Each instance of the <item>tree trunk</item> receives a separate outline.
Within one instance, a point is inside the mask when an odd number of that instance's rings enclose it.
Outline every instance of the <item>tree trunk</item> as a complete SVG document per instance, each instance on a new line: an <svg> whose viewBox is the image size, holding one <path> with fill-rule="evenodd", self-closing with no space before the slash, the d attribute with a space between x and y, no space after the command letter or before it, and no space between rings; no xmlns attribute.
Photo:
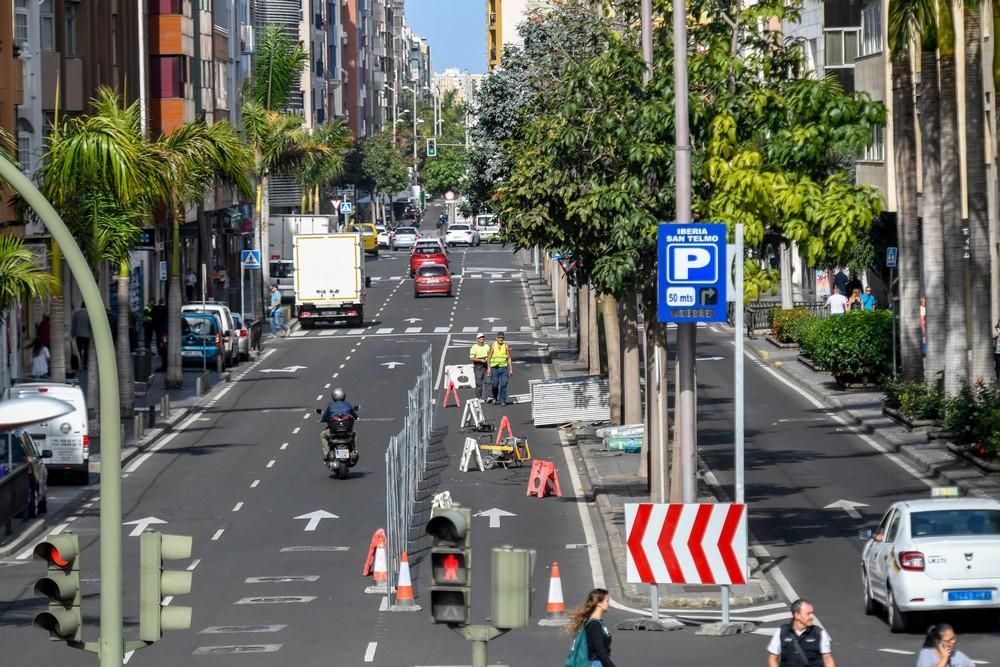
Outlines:
<svg viewBox="0 0 1000 667"><path fill-rule="evenodd" d="M131 361L129 315L129 260L120 262L117 283L117 293L118 311L117 316L118 342L116 350L120 405L122 417L133 416L134 400L133 370Z"/></svg>
<svg viewBox="0 0 1000 667"><path fill-rule="evenodd" d="M671 497L670 448L671 441L668 414L668 394L669 366L666 351L666 328L655 319L656 310L655 301L651 304L647 293L645 313L645 334L647 355L645 360L646 376L646 417L644 438L643 442L648 451L648 484L651 502L667 502ZM655 291L651 294L655 299Z"/></svg>
<svg viewBox="0 0 1000 667"><path fill-rule="evenodd" d="M56 242L52 239L51 271L55 284L50 300L50 375L53 382L65 382L66 376L66 344L65 308L63 295L62 274L62 261L61 250Z"/></svg>
<svg viewBox="0 0 1000 667"><path fill-rule="evenodd" d="M947 48L945 38L940 48L941 103L942 191L950 196L942 196L942 224L944 235L945 301L947 305L944 388L949 397L955 395L968 378L968 345L966 325L964 244L959 193L961 185L960 168L957 97L954 48ZM945 18L943 10L939 30L943 36L951 20ZM943 296L929 294L927 300ZM900 284L905 285L901 272Z"/></svg>
<svg viewBox="0 0 1000 667"><path fill-rule="evenodd" d="M172 228L173 236L171 254L170 279L168 301L168 336L165 387L169 389L176 389L183 386L183 375L181 351L181 317L182 293L180 259L180 226L184 213L183 204L179 204L174 207ZM262 251L262 265L267 265Z"/></svg>
<svg viewBox="0 0 1000 667"><path fill-rule="evenodd" d="M261 319L266 319L267 298L270 282L270 272L269 211L269 176L264 176L258 185L257 200L257 216L260 233L261 279L260 302L258 311L261 315Z"/></svg>
<svg viewBox="0 0 1000 667"><path fill-rule="evenodd" d="M578 332L579 336L578 355L577 363L583 365L589 365L588 359L589 351L589 337L590 331L589 320L590 288L589 284L582 284L580 287L579 304L579 323Z"/></svg>
<svg viewBox="0 0 1000 667"><path fill-rule="evenodd" d="M921 136L926 137L922 144L922 166L923 178L922 207L922 256L923 296L927 296L925 324L926 348L924 359L924 379L935 384L944 370L945 317L947 304L943 298L933 298L945 293L942 248L944 244L941 213L941 143L932 139L940 136L940 100L936 48L922 48L921 57L921 75L918 102Z"/></svg>
<svg viewBox="0 0 1000 667"><path fill-rule="evenodd" d="M899 287L900 298L898 316L900 328L900 347L903 376L907 381L918 381L923 377L919 309L919 258L920 250L916 208L915 143L915 133L913 109L913 88L911 67L909 55L904 53L897 56L892 65L893 134L897 195L897 228L899 251Z"/></svg>
<svg viewBox="0 0 1000 667"><path fill-rule="evenodd" d="M618 425L622 423L622 384L621 361L620 328L618 315L617 302L613 296L604 293L601 297L601 309L604 328L605 347L607 358L610 407L611 411L611 424Z"/></svg>
<svg viewBox="0 0 1000 667"><path fill-rule="evenodd" d="M597 295L596 290L592 287L588 290L589 294L588 315L588 341L589 347L588 356L589 364L588 373L591 375L598 375L601 373L600 352L600 342L598 330L598 318Z"/></svg>
<svg viewBox="0 0 1000 667"><path fill-rule="evenodd" d="M788 242L781 242L779 251L780 283L781 304L783 309L790 309L794 307L793 286L792 250Z"/></svg>
<svg viewBox="0 0 1000 667"><path fill-rule="evenodd" d="M982 79L981 6L966 2L964 10L966 68L965 74L968 222L971 260L967 265L971 282L971 329L967 338L972 352L970 363L970 381L982 380L989 382L995 379L992 339L991 304L991 288L990 225L987 198L984 121L984 105Z"/></svg>
<svg viewBox="0 0 1000 667"><path fill-rule="evenodd" d="M90 340L88 354L86 403L88 407L89 433L90 437L99 436L101 431L100 427L101 423L99 416L100 399L99 376L99 365L97 361L95 340L92 335Z"/></svg>
<svg viewBox="0 0 1000 667"><path fill-rule="evenodd" d="M623 394L624 424L630 424L642 423L643 418L640 379L640 370L638 329L637 294L631 293L626 295L622 310L623 384Z"/></svg>

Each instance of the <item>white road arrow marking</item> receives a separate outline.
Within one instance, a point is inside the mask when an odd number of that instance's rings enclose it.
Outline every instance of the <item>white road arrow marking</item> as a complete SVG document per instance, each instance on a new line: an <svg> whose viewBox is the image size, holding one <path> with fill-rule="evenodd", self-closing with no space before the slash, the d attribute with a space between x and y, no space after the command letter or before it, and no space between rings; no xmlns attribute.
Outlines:
<svg viewBox="0 0 1000 667"><path fill-rule="evenodd" d="M337 519L339 516L324 510L315 510L315 511L295 517L296 520L308 520L304 530L308 532L315 531L317 527L322 519L331 518Z"/></svg>
<svg viewBox="0 0 1000 667"><path fill-rule="evenodd" d="M123 525L136 525L129 535L131 537L140 536L150 525L157 524L165 524L168 522L155 517L147 517L127 522L123 522Z"/></svg>
<svg viewBox="0 0 1000 667"><path fill-rule="evenodd" d="M840 500L826 506L825 509L843 509L850 518L857 519L863 518L859 511L855 508L862 507L868 507L867 504L846 500Z"/></svg>
<svg viewBox="0 0 1000 667"><path fill-rule="evenodd" d="M710 357L698 357L697 356L696 361L712 361L723 360L726 358L719 356L712 356Z"/></svg>
<svg viewBox="0 0 1000 667"><path fill-rule="evenodd" d="M498 508L493 508L488 510L482 511L473 516L484 516L489 518L489 528L499 528L501 525L501 517L513 517L517 515Z"/></svg>
<svg viewBox="0 0 1000 667"><path fill-rule="evenodd" d="M387 362L382 364L380 364L389 368L389 370L393 370L396 366L406 365L405 364L404 362L397 362L393 361L395 362Z"/></svg>
<svg viewBox="0 0 1000 667"><path fill-rule="evenodd" d="M290 373L294 373L301 369L305 369L309 367L306 366L295 365L279 369L266 369L258 371L264 373L272 373L276 372L281 373L287 372Z"/></svg>
<svg viewBox="0 0 1000 667"><path fill-rule="evenodd" d="M420 318L413 317L402 320L404 321L412 324L417 322L421 322L423 320Z"/></svg>

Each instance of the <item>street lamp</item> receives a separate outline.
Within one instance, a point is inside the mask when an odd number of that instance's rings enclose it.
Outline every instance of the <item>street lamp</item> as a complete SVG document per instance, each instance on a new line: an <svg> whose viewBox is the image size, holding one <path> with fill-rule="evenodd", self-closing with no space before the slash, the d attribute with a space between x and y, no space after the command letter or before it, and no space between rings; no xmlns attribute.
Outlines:
<svg viewBox="0 0 1000 667"><path fill-rule="evenodd" d="M67 402L54 398L42 396L31 396L22 398L4 401L0 401L0 431L4 431L50 420L73 412L75 408Z"/></svg>
<svg viewBox="0 0 1000 667"><path fill-rule="evenodd" d="M418 162L417 148L417 90L408 86L403 86L402 89L408 91L412 94L413 104L412 109L413 143L413 161L414 165L413 170L413 175L414 183L417 183L417 160Z"/></svg>

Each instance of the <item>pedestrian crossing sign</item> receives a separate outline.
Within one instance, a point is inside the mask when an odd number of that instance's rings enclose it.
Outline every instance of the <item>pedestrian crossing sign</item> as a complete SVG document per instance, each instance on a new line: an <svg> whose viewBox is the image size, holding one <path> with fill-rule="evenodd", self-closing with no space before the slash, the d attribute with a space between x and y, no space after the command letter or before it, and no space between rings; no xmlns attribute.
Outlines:
<svg viewBox="0 0 1000 667"><path fill-rule="evenodd" d="M244 269L258 270L261 269L260 250L243 250L241 253L241 262Z"/></svg>

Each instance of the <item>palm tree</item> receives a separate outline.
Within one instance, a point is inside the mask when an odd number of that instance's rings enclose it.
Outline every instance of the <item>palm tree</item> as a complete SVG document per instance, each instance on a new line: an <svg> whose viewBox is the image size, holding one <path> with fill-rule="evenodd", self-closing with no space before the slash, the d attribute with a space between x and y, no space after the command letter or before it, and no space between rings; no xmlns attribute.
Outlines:
<svg viewBox="0 0 1000 667"><path fill-rule="evenodd" d="M994 376L991 334L991 276L990 225L987 200L984 121L982 37L982 4L973 0L967 0L964 4L965 52L966 150L968 221L970 242L971 314L971 330L967 339L972 353L968 381L974 382L980 379L988 380Z"/></svg>
<svg viewBox="0 0 1000 667"><path fill-rule="evenodd" d="M43 297L51 293L56 286L55 282L51 274L39 268L33 259L32 252L20 238L0 233L0 320L6 320L8 310L16 306L22 300ZM7 336L4 331L0 338L0 388L6 387L10 381L6 374L8 350L7 345ZM58 333L52 338L58 343L61 339ZM0 155L0 159L8 159L4 156Z"/></svg>
<svg viewBox="0 0 1000 667"><path fill-rule="evenodd" d="M343 175L346 169L346 159L353 146L353 137L348 126L339 119L319 127L311 134L311 141L317 145L317 150L307 155L299 173L299 181L303 189L301 210L304 214L311 209L314 214L319 214L319 191L322 186Z"/></svg>
<svg viewBox="0 0 1000 667"><path fill-rule="evenodd" d="M236 187L241 196L249 198L254 193L248 177L252 162L250 152L232 126L224 120L208 126L203 120L181 124L169 134L161 137L149 147L160 166L161 173L167 182L167 201L172 222L172 246L169 283L167 373L165 383L168 388L177 388L183 385L181 361L181 290L180 229L184 219L186 203L200 201L207 189L217 182L223 182Z"/></svg>
<svg viewBox="0 0 1000 667"><path fill-rule="evenodd" d="M900 252L900 295L901 325L900 346L903 378L909 381L919 381L923 377L919 312L920 272L919 267L920 246L917 222L917 192L914 165L916 161L916 140L914 120L913 82L910 45L921 24L919 14L914 4L908 0L892 0L889 7L888 36L891 59L893 134L897 195L897 223Z"/></svg>

